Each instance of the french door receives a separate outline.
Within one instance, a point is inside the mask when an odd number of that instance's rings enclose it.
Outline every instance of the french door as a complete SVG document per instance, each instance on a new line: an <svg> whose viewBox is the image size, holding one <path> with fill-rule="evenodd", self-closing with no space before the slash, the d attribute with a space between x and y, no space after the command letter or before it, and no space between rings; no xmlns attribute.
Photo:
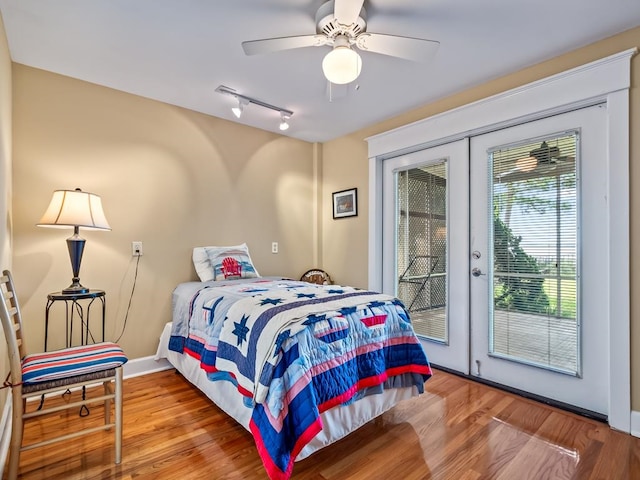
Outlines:
<svg viewBox="0 0 640 480"><path fill-rule="evenodd" d="M605 226L608 222L606 190L606 109L600 105L471 138L470 187L471 273L470 277L471 374L486 379L606 415L608 411L608 282L606 256L609 249Z"/></svg>
<svg viewBox="0 0 640 480"><path fill-rule="evenodd" d="M384 197L395 199L383 205L383 291L394 292L409 308L415 328L434 364L606 415L608 407L607 302L607 244L606 169L605 107L594 106L386 160L383 169Z"/></svg>

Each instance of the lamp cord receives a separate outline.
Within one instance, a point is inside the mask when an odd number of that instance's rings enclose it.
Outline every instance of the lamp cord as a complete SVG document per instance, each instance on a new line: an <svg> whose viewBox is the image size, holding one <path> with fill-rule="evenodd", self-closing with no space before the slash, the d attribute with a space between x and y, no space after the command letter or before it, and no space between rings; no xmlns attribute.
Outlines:
<svg viewBox="0 0 640 480"><path fill-rule="evenodd" d="M138 255L137 258L135 270L133 283L125 315L122 330L120 334L114 343L118 343L124 334L126 329L128 318L133 297L135 289L137 283L138 269L140 259L140 255Z"/></svg>

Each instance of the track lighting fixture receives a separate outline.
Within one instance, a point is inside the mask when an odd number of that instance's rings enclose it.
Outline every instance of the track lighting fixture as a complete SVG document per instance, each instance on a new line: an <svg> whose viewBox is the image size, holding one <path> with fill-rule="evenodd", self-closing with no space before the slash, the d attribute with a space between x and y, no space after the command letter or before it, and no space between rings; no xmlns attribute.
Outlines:
<svg viewBox="0 0 640 480"><path fill-rule="evenodd" d="M231 109L235 117L239 118L242 116L245 106L252 104L271 110L278 112L280 115L280 119L279 130L284 131L290 127L289 121L293 113L292 111L263 102L254 98L243 95L228 87L222 85L216 88L216 92L231 96L235 98L238 104Z"/></svg>

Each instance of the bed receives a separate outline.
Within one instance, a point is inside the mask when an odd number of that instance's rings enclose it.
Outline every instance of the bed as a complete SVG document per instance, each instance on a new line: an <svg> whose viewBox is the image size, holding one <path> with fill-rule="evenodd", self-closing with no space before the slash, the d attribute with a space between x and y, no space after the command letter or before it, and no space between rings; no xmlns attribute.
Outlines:
<svg viewBox="0 0 640 480"><path fill-rule="evenodd" d="M272 480L290 478L295 460L300 460L343 437L402 401L424 392L424 383L431 375L429 362L412 328L405 307L395 298L375 292L334 285L318 285L276 277L261 277L256 273L245 275L239 274L239 262L225 262L233 274L225 277L222 262L205 281L181 283L173 292L173 321L164 327L156 357L166 358L181 374L202 391L219 407L252 433L267 474Z"/></svg>

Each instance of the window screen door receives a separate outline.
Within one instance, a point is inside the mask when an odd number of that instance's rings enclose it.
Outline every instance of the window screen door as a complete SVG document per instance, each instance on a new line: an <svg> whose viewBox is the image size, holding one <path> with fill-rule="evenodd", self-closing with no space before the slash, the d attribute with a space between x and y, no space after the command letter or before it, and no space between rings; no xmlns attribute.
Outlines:
<svg viewBox="0 0 640 480"><path fill-rule="evenodd" d="M438 342L448 343L448 329L446 319L447 295L447 159L443 158L433 163L415 167L397 172L397 274L398 278L397 295L409 310L417 334Z"/></svg>

